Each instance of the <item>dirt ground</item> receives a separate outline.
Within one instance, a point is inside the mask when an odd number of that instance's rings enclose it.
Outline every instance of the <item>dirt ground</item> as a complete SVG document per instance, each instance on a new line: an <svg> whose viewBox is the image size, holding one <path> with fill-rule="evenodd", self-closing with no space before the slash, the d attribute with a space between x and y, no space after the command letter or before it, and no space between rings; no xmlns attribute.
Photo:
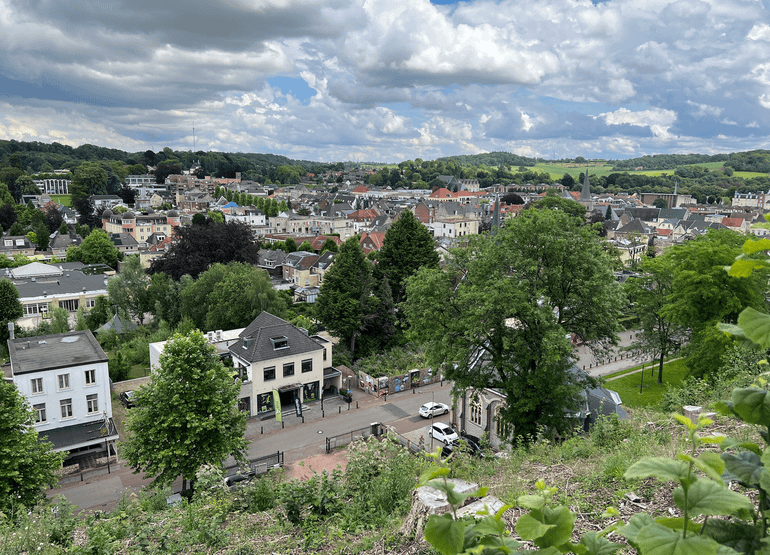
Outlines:
<svg viewBox="0 0 770 555"><path fill-rule="evenodd" d="M297 479L298 480L304 480L309 478L315 473L320 474L325 470L330 473L339 467L344 472L347 462L346 451L336 450L328 454L319 454L284 466L285 476L287 480Z"/></svg>

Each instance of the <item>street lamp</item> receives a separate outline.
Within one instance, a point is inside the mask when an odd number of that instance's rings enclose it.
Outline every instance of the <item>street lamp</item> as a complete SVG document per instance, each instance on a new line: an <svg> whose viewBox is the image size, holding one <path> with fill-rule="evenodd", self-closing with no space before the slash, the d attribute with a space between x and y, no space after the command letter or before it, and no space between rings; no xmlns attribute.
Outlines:
<svg viewBox="0 0 770 555"><path fill-rule="evenodd" d="M431 439L431 453L433 450L433 438L434 440L433 433L433 426L435 406L435 392L431 391L432 396L431 415L431 429L429 434Z"/></svg>

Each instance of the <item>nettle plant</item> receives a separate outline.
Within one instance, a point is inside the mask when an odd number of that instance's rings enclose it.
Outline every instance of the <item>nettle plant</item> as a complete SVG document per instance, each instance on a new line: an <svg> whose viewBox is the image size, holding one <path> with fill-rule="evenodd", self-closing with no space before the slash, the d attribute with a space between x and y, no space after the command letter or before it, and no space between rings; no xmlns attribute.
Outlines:
<svg viewBox="0 0 770 555"><path fill-rule="evenodd" d="M489 489L484 487L466 494L456 492L453 484L446 479L450 469L442 463L431 466L421 477L419 486L429 486L445 493L452 512L441 515L430 515L425 527L425 539L443 555L473 554L484 555L531 553L531 549L509 535L501 516L513 505L505 505L494 514L483 512L474 517L458 518L456 513L468 497L484 497ZM610 542L605 536L619 527L619 522L599 532L589 532L582 536L578 543L571 542L574 530L575 516L568 508L552 501L557 488L547 487L543 481L537 481L538 494L522 496L517 500L519 505L526 507L531 511L518 519L515 529L520 539L532 542L541 552L555 554L572 552L581 555L611 555L621 548L622 544ZM616 509L608 509L603 516L610 517L619 515ZM438 454L429 456L438 458Z"/></svg>

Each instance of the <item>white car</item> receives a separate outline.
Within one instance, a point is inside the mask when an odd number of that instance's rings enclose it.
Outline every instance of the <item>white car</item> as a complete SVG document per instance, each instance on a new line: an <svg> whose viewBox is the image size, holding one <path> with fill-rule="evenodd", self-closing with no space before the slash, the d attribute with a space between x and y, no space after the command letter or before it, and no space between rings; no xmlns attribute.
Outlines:
<svg viewBox="0 0 770 555"><path fill-rule="evenodd" d="M425 418L429 418L432 416L436 416L446 414L449 412L449 406L445 404L441 403L433 402L428 402L419 409L419 415Z"/></svg>
<svg viewBox="0 0 770 555"><path fill-rule="evenodd" d="M435 439L443 442L446 444L450 444L459 438L458 434L450 425L443 423L435 423L429 427L429 435Z"/></svg>

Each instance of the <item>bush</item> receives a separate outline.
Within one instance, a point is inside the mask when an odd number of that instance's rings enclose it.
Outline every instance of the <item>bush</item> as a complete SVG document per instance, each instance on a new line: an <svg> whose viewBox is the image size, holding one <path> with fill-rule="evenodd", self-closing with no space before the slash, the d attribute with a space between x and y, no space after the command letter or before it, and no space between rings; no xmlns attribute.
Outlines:
<svg viewBox="0 0 770 555"><path fill-rule="evenodd" d="M591 438L594 444L601 448L610 449L616 447L622 442L630 437L631 433L630 425L625 421L621 421L615 413L608 416L599 416L596 421L591 431Z"/></svg>
<svg viewBox="0 0 770 555"><path fill-rule="evenodd" d="M713 395L712 388L704 381L698 378L692 377L687 377L679 387L673 387L667 384L667 388L660 405L662 410L667 413L676 412L682 412L684 406L691 405L701 405L706 404Z"/></svg>

